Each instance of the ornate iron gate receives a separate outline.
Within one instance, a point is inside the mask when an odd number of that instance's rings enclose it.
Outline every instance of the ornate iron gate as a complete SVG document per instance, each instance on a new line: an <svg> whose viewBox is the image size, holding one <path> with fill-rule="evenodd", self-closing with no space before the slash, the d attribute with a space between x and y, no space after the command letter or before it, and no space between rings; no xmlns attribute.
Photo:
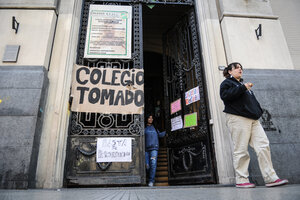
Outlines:
<svg viewBox="0 0 300 200"><path fill-rule="evenodd" d="M111 114L76 112L71 113L70 129L68 137L68 141L66 165L65 182L67 186L76 185L98 185L141 184L145 183L144 150L144 138L143 134L144 128L144 119L143 115L134 114L130 115L118 114ZM78 47L77 64L91 67L106 68L118 68L122 69L143 68L142 33L142 9L141 4L136 1L113 1L91 0L84 0L82 7L82 13ZM86 39L89 10L90 4L111 5L128 5L132 6L132 59L90 59L84 58L85 38ZM134 138L132 145L132 162L116 162L96 163L96 137L127 137Z"/></svg>
<svg viewBox="0 0 300 200"><path fill-rule="evenodd" d="M168 135L167 139L169 162L169 184L176 184L209 183L214 183L215 179L212 158L212 153L208 113L208 107L205 88L205 83L199 44L199 39L194 11L192 8L189 13L169 31L166 34L164 38L164 67L165 91L165 108L170 108L170 104L176 100L181 99L181 104L182 110L171 115L167 110L166 115L166 120ZM179 116L183 117L188 114L197 112L197 126L190 128L185 128L174 131L171 131L171 118ZM199 85L200 100L194 103L186 105L185 100L185 92Z"/></svg>
<svg viewBox="0 0 300 200"><path fill-rule="evenodd" d="M209 183L215 181L214 177L210 138L210 133L207 114L207 106L199 45L194 13L192 10L188 16L178 23L171 31L167 33L165 38L164 57L165 99L166 104L165 108L169 108L170 103L179 98L184 99L184 91L199 86L201 98L199 102L186 106L182 99L182 110L176 114L171 115L166 112L166 124L170 124L171 118L179 114L183 116L188 113L198 112L198 126L193 129L184 129L172 132L168 126L169 168L169 182L174 184L197 183ZM132 184L145 184L144 147L144 116L135 114L131 115L76 112L71 113L67 150L65 174L65 186L80 185L109 185ZM193 0L83 0L82 13L76 64L85 66L103 68L119 68L124 69L143 68L142 23L142 4L162 4L193 5ZM90 4L115 5L131 5L133 14L132 31L132 59L84 59L85 37L86 39L89 10ZM134 138L132 145L132 163L96 163L96 141L97 137L129 137Z"/></svg>

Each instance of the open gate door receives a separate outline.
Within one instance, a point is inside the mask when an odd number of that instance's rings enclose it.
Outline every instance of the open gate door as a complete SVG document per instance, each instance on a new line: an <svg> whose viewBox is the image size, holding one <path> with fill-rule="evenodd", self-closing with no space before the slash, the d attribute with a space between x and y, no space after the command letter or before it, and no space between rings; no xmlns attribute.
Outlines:
<svg viewBox="0 0 300 200"><path fill-rule="evenodd" d="M143 109L141 114L127 114L109 113L111 106L106 109L95 109L99 104L97 100L103 88L98 85L93 85L93 95L90 87L89 96L93 101L92 107L94 111L80 112L71 112L70 126L69 129L65 175L65 186L84 185L110 185L141 184L145 184L144 144L144 124ZM92 81L96 82L101 75L101 70L104 79L104 70L116 70L114 75L120 75L119 78L114 79L113 86L118 85L122 76L120 70L143 69L142 38L142 9L141 4L136 1L120 1L84 0L82 7L81 26L80 30L78 47L76 64L85 67L79 74L85 73L92 77L91 79L84 79L81 83ZM86 47L99 44L89 42L87 46L85 45L87 32L93 30L94 32L92 37L97 37L102 34L102 37L106 39L112 37L114 41L99 40L98 43L103 43L107 42L110 47L119 46L120 50L123 46L118 37L122 37L117 31L121 32L124 28L115 26L128 17L122 12L119 19L115 19L120 11L113 6L126 6L132 8L132 29L130 30L132 34L131 41L131 58L95 58L91 57L87 58L84 54ZM96 162L96 138L116 139L121 138L131 138L131 162ZM91 5L105 5L108 11L95 12L95 15L106 15L101 18L98 16L94 16L95 24L88 26L88 21L93 18L89 14ZM124 106L124 96L117 96L117 91L115 96ZM108 156L113 157L119 152L106 152ZM112 97L107 94L102 100L107 102L107 99ZM111 32L111 27L115 28L116 32ZM126 87L135 87L129 83ZM98 72L91 76L93 71ZM108 55L110 50L105 50ZM128 78L128 73L123 75ZM75 87L73 82L71 87ZM125 21L126 26L128 21Z"/></svg>
<svg viewBox="0 0 300 200"><path fill-rule="evenodd" d="M201 54L199 44L199 38L194 9L191 9L188 14L164 35L164 65L165 97L166 119L168 155L169 165L169 184L185 184L208 183L215 183L212 147L211 142L211 133L209 125L208 112L208 105L206 95L204 74L203 73Z"/></svg>

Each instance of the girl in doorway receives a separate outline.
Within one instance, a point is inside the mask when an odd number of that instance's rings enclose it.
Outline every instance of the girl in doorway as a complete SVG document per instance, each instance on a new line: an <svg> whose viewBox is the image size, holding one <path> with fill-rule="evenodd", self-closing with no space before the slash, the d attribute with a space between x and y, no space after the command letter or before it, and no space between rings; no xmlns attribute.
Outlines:
<svg viewBox="0 0 300 200"><path fill-rule="evenodd" d="M149 182L148 186L152 187L155 181L155 176L157 163L157 159L159 147L159 142L158 137L164 137L166 133L165 131L161 132L160 132L154 127L153 123L154 119L152 114L150 114L146 116L145 135L145 143L146 147L145 154L146 170L149 175Z"/></svg>

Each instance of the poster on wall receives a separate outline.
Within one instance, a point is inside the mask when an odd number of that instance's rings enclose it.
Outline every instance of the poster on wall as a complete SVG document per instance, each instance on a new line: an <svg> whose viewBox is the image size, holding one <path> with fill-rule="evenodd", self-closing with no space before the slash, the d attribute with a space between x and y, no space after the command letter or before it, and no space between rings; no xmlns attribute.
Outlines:
<svg viewBox="0 0 300 200"><path fill-rule="evenodd" d="M181 99L179 99L171 103L171 107L170 105L171 110L171 114L173 114L181 110Z"/></svg>
<svg viewBox="0 0 300 200"><path fill-rule="evenodd" d="M131 59L131 47L132 25L132 6L101 5L90 5L88 22L84 55L84 58L116 58Z"/></svg>
<svg viewBox="0 0 300 200"><path fill-rule="evenodd" d="M71 95L73 98L71 109L74 112L92 112L97 113L120 114L142 114L144 106L144 73L143 69L129 69L107 68L92 68L84 66L76 65L74 67Z"/></svg>
<svg viewBox="0 0 300 200"><path fill-rule="evenodd" d="M184 128L187 128L197 126L197 112L193 112L195 113L185 115L184 118Z"/></svg>
<svg viewBox="0 0 300 200"><path fill-rule="evenodd" d="M178 130L183 128L183 124L182 117L180 116L178 116L171 119L171 131L173 131Z"/></svg>
<svg viewBox="0 0 300 200"><path fill-rule="evenodd" d="M109 138L97 138L97 147L96 158L96 162L131 162L132 160L132 147L131 143L133 138L127 138L129 137L124 138L120 137L113 137Z"/></svg>
<svg viewBox="0 0 300 200"><path fill-rule="evenodd" d="M188 105L195 102L200 100L199 86L198 88L198 86L190 90L185 93L185 99L186 105Z"/></svg>

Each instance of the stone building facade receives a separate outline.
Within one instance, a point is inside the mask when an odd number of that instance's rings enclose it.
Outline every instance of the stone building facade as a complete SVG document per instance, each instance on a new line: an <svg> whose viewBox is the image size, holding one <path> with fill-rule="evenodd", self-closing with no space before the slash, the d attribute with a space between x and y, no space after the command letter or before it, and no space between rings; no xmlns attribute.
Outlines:
<svg viewBox="0 0 300 200"><path fill-rule="evenodd" d="M71 123L70 98L73 68L78 55L82 12L86 0L0 0L0 36L1 40L0 47L0 138L0 188L60 188L65 186L66 169L68 153L68 140ZM297 83L300 79L300 36L299 20L300 14L300 2L295 0L184 0L182 1L166 1L171 3L182 2L189 4L195 11L199 44L201 51L201 61L203 68L206 92L209 127L211 131L212 158L215 184L234 184L231 142L225 123L225 117L222 111L223 105L219 97L219 85L223 81L222 68L233 61L241 62L245 69L245 79L253 82L256 95L265 111L261 121L270 140L274 167L280 177L287 178L293 183L300 183L298 167L300 163L298 156L300 152L299 138L300 120L300 87ZM161 40L153 36L149 42L145 37L143 50L162 54ZM249 169L252 181L258 184L263 184L254 154L251 150L252 159ZM127 1L131 5L140 3L144 6L154 5L153 10L165 1L142 1ZM114 1L103 1L91 1L112 5ZM14 61L6 61L9 56L17 56ZM10 45L19 48L17 52ZM119 0L114 2L122 3L127 2Z"/></svg>

